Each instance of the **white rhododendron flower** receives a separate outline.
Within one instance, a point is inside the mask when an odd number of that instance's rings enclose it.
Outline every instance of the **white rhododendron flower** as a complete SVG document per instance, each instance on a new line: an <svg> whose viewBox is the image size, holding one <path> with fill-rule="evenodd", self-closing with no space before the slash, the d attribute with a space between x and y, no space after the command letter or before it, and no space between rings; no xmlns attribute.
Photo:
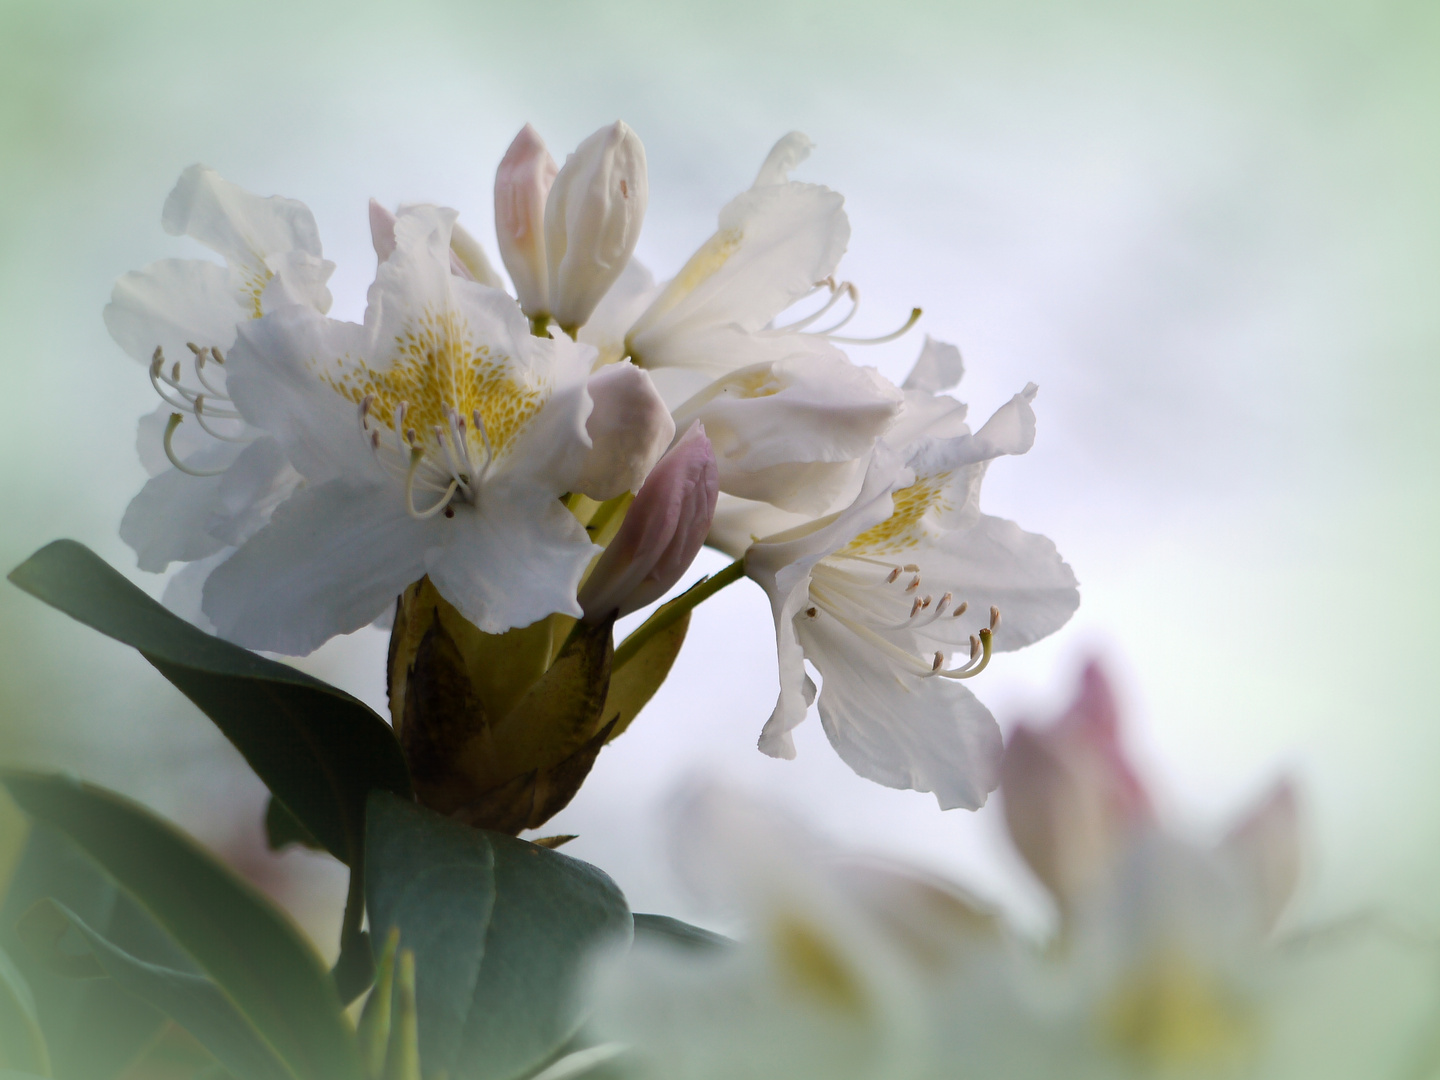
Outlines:
<svg viewBox="0 0 1440 1080"><path fill-rule="evenodd" d="M1281 782L1215 846L1198 845L1161 826L1119 745L1113 701L1102 672L1091 666L1076 702L1058 723L1045 730L1018 729L1007 752L1002 784L1012 836L1032 869L1052 890L1060 910L1059 947L1044 953L982 945L951 972L944 1025L950 1055L964 1055L967 1077L1032 1080L1060 1075L1084 1078L1290 1078L1411 1076L1437 1004L1434 948L1422 949L1370 921L1277 936L1275 925L1298 880L1300 841L1294 793Z"/></svg>
<svg viewBox="0 0 1440 1080"><path fill-rule="evenodd" d="M334 635L355 630L379 616L405 587L427 574L440 592L480 629L496 633L558 611L580 616L575 587L596 549L558 496L570 491L606 499L642 481L674 431L643 373L610 381L598 399L625 415L647 417L660 430L636 431L591 408L591 351L566 339L536 338L513 299L451 272L452 211L424 205L401 209L394 224L395 250L380 264L363 326L326 319L308 307L287 306L246 327L229 360L232 398L247 420L272 434L306 484L277 509L269 524L212 573L204 588L203 609L221 634L249 647L304 654Z"/></svg>
<svg viewBox="0 0 1440 1080"><path fill-rule="evenodd" d="M840 852L738 792L695 784L674 812L674 860L682 880L713 914L742 929L739 943L708 948L638 931L632 951L601 963L595 991L597 1035L620 1042L645 1075L707 1079L805 1080L840 1077L928 1080L1295 1080L1417 1077L1433 1046L1433 1018L1440 1005L1440 950L1369 919L1277 933L1276 921L1295 884L1300 842L1293 792L1281 782L1214 845L1196 844L1161 826L1121 749L1104 677L1092 668L1080 698L1057 727L1021 736L1023 761L1007 759L1001 793L1028 825L1020 849L1042 877L1051 873L1047 855L1074 836L1067 809L1112 834L1112 842L1090 846L1095 872L1072 879L1054 939L1038 942L1015 933L957 889L920 872ZM1043 786L1059 769L1070 777L1056 791ZM1033 773L1036 744L1048 762Z"/></svg>
<svg viewBox="0 0 1440 1080"><path fill-rule="evenodd" d="M172 562L209 561L252 535L300 481L276 443L242 417L228 397L226 359L240 326L279 306L299 304L323 314L331 301L324 284L334 265L323 260L315 221L307 208L294 200L253 195L197 164L185 170L165 203L161 221L168 233L190 236L225 258L224 266L207 260L166 259L119 278L103 317L112 336L131 356L146 363L162 404L140 422L138 450L151 479L128 507L119 532L136 551L141 570L162 571Z"/></svg>
<svg viewBox="0 0 1440 1080"><path fill-rule="evenodd" d="M894 936L892 912L872 912L868 892L833 863L833 853L792 819L735 791L704 784L669 808L676 864L685 885L704 907L745 927L743 944L701 948L638 932L632 948L601 963L593 993L598 1033L627 1045L643 1067L640 1075L705 1080L738 1077L830 1080L925 1077L933 1056L922 957L917 957Z"/></svg>
<svg viewBox="0 0 1440 1080"><path fill-rule="evenodd" d="M1079 605L1075 577L1049 540L979 511L978 496L985 469L995 456L1026 453L1034 439L1033 385L1002 407L976 434L967 432L960 403L912 389L892 433L908 439L899 453L882 442L871 459L862 490L849 507L808 521L761 505L727 501L717 511L710 543L744 560L746 573L766 589L775 615L781 687L777 706L761 735L760 748L773 756L794 757L792 729L803 720L816 692L804 668L807 659L823 677L818 712L831 743L856 773L888 786L934 792L942 807L979 807L996 784L1001 742L993 717L958 681L979 674L993 650L1018 649L1059 629Z"/></svg>

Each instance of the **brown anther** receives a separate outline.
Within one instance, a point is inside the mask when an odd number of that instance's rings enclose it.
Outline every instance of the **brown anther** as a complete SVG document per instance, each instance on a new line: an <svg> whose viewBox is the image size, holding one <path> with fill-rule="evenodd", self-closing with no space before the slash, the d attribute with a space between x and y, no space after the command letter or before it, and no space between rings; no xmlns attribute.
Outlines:
<svg viewBox="0 0 1440 1080"><path fill-rule="evenodd" d="M380 440L380 435L378 431L371 431L371 444L373 449L378 451Z"/></svg>
<svg viewBox="0 0 1440 1080"><path fill-rule="evenodd" d="M920 569L918 565L913 563L904 565L903 570L908 573L918 573Z"/></svg>
<svg viewBox="0 0 1440 1080"><path fill-rule="evenodd" d="M917 573L908 585L907 585L905 590L907 593L918 589L921 582L920 576Z"/></svg>
<svg viewBox="0 0 1440 1080"><path fill-rule="evenodd" d="M180 366L178 361L172 365L171 374L171 379L178 382L180 377Z"/></svg>
<svg viewBox="0 0 1440 1080"><path fill-rule="evenodd" d="M215 362L223 366L225 362L223 355L220 349L212 346L210 350L211 355Z"/></svg>
<svg viewBox="0 0 1440 1080"><path fill-rule="evenodd" d="M453 507L447 505L443 512L443 516L448 519L454 518L455 514Z"/></svg>
<svg viewBox="0 0 1440 1080"><path fill-rule="evenodd" d="M895 567L885 579L887 584L894 583L900 575L901 571L899 567Z"/></svg>
<svg viewBox="0 0 1440 1080"><path fill-rule="evenodd" d="M936 613L937 617L944 613L953 598L953 594L949 592L945 592L942 596L936 608Z"/></svg>
<svg viewBox="0 0 1440 1080"><path fill-rule="evenodd" d="M186 344L188 349L193 353L191 354L199 355L200 351L200 347L196 344L192 342L187 342Z"/></svg>
<svg viewBox="0 0 1440 1080"><path fill-rule="evenodd" d="M992 631L998 627L1001 618L998 606L992 605L990 609L990 620L989 627Z"/></svg>
<svg viewBox="0 0 1440 1080"><path fill-rule="evenodd" d="M957 618L964 614L968 609L968 601L962 601L952 613L952 618Z"/></svg>
<svg viewBox="0 0 1440 1080"><path fill-rule="evenodd" d="M944 663L944 656L943 652L937 651L934 655L932 666L932 672L936 672L940 670Z"/></svg>
<svg viewBox="0 0 1440 1080"><path fill-rule="evenodd" d="M204 395L197 395L194 407L195 412L197 416L203 413L204 403Z"/></svg>
<svg viewBox="0 0 1440 1080"><path fill-rule="evenodd" d="M926 595L921 604L922 609L927 608L933 603L933 596L929 595Z"/></svg>
<svg viewBox="0 0 1440 1080"><path fill-rule="evenodd" d="M414 428L410 428L406 430L406 441L413 446L417 443L417 434Z"/></svg>
<svg viewBox="0 0 1440 1080"><path fill-rule="evenodd" d="M806 608L805 615L810 618L815 618L817 614L817 608L813 606Z"/></svg>
<svg viewBox="0 0 1440 1080"><path fill-rule="evenodd" d="M973 661L980 655L982 648L980 638L971 634L970 641L970 660Z"/></svg>
<svg viewBox="0 0 1440 1080"><path fill-rule="evenodd" d="M164 358L162 346L157 345L152 355L151 360L152 368L157 370L164 364Z"/></svg>
<svg viewBox="0 0 1440 1080"><path fill-rule="evenodd" d="M913 602L909 617L913 619L918 612L924 607L923 601L917 597Z"/></svg>

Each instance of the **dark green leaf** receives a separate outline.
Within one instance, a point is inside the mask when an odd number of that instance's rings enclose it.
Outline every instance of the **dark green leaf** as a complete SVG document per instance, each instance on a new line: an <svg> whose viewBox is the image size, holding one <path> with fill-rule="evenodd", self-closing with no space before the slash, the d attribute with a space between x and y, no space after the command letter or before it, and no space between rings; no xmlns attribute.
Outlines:
<svg viewBox="0 0 1440 1080"><path fill-rule="evenodd" d="M49 1045L54 1075L61 1080L106 1080L125 1071L159 1033L166 1020L160 1013L107 979L78 981L55 974L36 962L13 932L22 914L43 896L56 897L133 955L179 969L191 965L164 932L81 851L57 831L38 824L32 826L0 915L0 942L28 981L34 996L41 1027Z"/></svg>
<svg viewBox="0 0 1440 1080"><path fill-rule="evenodd" d="M361 702L319 680L211 636L173 615L83 546L67 539L46 545L8 575L14 584L68 615L136 649L215 722L294 817L336 857L353 865L361 854L365 797L373 787L408 796L411 788L402 753L387 723Z"/></svg>
<svg viewBox="0 0 1440 1080"><path fill-rule="evenodd" d="M0 777L21 809L67 835L127 890L208 974L296 1076L321 1080L358 1080L360 1073L356 1049L334 988L318 958L287 918L188 838L138 806L104 790L69 779L4 770Z"/></svg>
<svg viewBox="0 0 1440 1080"><path fill-rule="evenodd" d="M416 952L421 1060L427 1076L444 1069L455 1080L512 1080L543 1064L576 1032L584 1016L574 984L590 951L597 945L628 940L632 927L624 898L606 875L588 864L505 835L470 828L383 793L374 794L369 810L367 894L371 927L378 942L392 926L400 930L400 947Z"/></svg>
<svg viewBox="0 0 1440 1080"><path fill-rule="evenodd" d="M27 981L5 952L0 948L0 1069L20 1069L48 1075L50 1068L48 1048L40 1027L34 998Z"/></svg>
<svg viewBox="0 0 1440 1080"><path fill-rule="evenodd" d="M264 823L268 847L274 851L281 851L293 843L314 850L323 850L323 846L304 825L300 823L281 801L272 795L268 800Z"/></svg>
<svg viewBox="0 0 1440 1080"><path fill-rule="evenodd" d="M649 914L635 914L633 918L636 940L647 938L664 941L694 949L703 950L728 947L736 944L732 939L668 916Z"/></svg>
<svg viewBox="0 0 1440 1080"><path fill-rule="evenodd" d="M164 1013L192 1035L237 1080L291 1080L292 1075L230 1001L208 978L141 961L109 942L61 904L42 899L22 920L18 931L35 948L59 952L62 936L72 929L83 942L89 957L107 977ZM61 952L59 959L68 962L73 955Z"/></svg>

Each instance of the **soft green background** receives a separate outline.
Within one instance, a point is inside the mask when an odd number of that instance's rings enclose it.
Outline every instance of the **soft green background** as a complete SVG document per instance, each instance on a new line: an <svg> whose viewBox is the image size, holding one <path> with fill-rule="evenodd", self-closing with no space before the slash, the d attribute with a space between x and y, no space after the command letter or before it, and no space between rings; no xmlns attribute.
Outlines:
<svg viewBox="0 0 1440 1080"><path fill-rule="evenodd" d="M1084 582L1082 613L1052 641L996 663L976 687L1005 723L1053 711L1090 653L1108 658L1132 715L1131 740L1167 809L1210 832L1282 768L1299 775L1313 832L1310 909L1328 911L1378 896L1426 926L1440 923L1440 743L1435 400L1440 380L1440 5L1421 3L725 3L109 3L4 1L0 16L0 562L9 567L53 536L76 536L132 572L115 526L144 477L132 450L135 418L154 405L143 371L109 341L99 315L115 276L157 258L195 252L159 229L159 207L180 169L199 159L254 191L287 193L313 206L335 273L336 314L359 318L371 269L364 200L447 202L492 249L488 182L510 136L530 119L559 155L598 125L623 116L646 140L653 198L639 254L663 276L709 233L718 205L748 183L771 141L793 126L820 144L800 174L846 193L855 234L842 271L863 288L862 330L884 332L917 302L931 334L960 343L970 368L961 392L981 417L1032 378L1041 385L1037 449L992 470L986 505L1056 539ZM554 827L582 835L570 849L609 868L642 909L683 909L658 862L654 833L666 793L700 764L792 804L823 828L864 847L901 849L1037 916L1036 893L998 837L996 813L938 815L928 797L879 789L851 777L809 723L795 763L770 762L752 748L775 691L768 613L758 591L742 584L704 608L672 682ZM334 897L340 877L308 855L271 860L257 846L260 793L229 750L141 660L0 588L0 752L27 762L57 764L142 797L184 822L282 895ZM324 649L307 665L379 703L384 638L368 631ZM898 378L920 345L917 336L859 357Z"/></svg>

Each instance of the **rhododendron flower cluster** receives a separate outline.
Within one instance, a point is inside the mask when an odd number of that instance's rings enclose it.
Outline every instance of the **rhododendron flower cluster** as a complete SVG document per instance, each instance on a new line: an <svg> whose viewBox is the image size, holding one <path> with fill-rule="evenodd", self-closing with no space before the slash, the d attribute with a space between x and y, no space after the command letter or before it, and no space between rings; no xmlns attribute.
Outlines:
<svg viewBox="0 0 1440 1080"><path fill-rule="evenodd" d="M996 783L1000 736L991 715L963 685L999 651L1018 648L1057 630L1079 603L1075 579L1049 541L978 510L982 475L997 456L1024 454L1035 440L1032 384L971 433L963 405L945 393L963 373L958 349L927 337L913 374L899 387L846 352L908 331L919 309L894 334L866 341L841 334L858 306L858 288L837 276L851 228L839 192L789 178L812 148L803 134L785 135L762 164L754 184L720 210L717 230L670 280L659 283L633 257L649 196L644 147L621 122L593 133L559 167L528 124L503 157L494 182L495 230L514 296L452 210L424 205L369 209L378 266L363 324L326 319L328 271L310 213L293 200L255 198L199 166L187 171L166 206L165 227L201 239L228 263L166 261L120 279L106 317L114 335L149 367L163 405L141 424L141 452L157 469L121 527L146 570L183 562L171 599L225 638L252 648L303 655L332 637L390 617L398 596L423 577L480 632L497 635L550 617L626 613L663 597L707 538L767 591L774 611L781 691L759 742L766 754L794 756L791 733L816 695L806 662L822 676L819 713L831 742L856 772L884 784L934 792L943 806L979 807ZM607 536L580 510L624 496Z"/></svg>

